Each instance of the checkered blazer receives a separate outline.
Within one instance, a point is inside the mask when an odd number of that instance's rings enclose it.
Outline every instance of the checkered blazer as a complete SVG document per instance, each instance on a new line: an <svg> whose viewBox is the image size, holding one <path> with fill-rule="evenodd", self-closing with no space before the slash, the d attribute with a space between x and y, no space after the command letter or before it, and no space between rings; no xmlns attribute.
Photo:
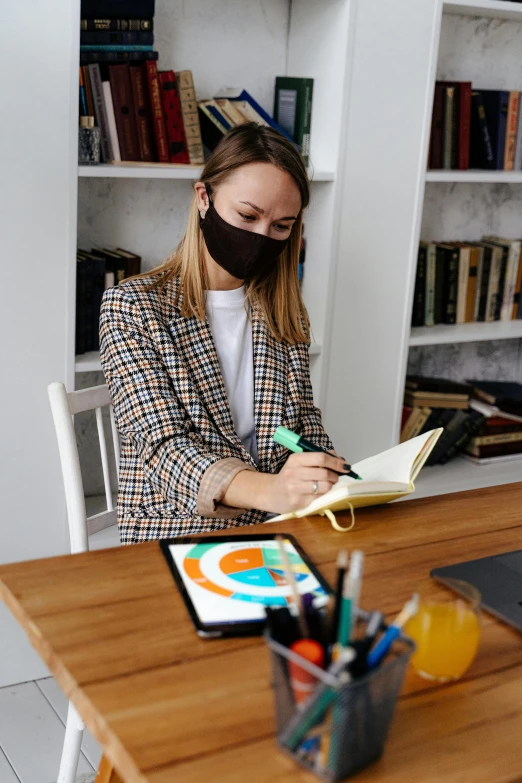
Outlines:
<svg viewBox="0 0 522 783"><path fill-rule="evenodd" d="M182 293L179 279L171 278L162 292L146 290L154 278L148 277L128 281L106 291L103 298L100 323L100 350L102 366L110 392L121 443L118 507L118 521L122 543L129 544L141 541L258 523L265 519L265 511L233 509L212 504L205 513L204 494L222 473L228 474L228 483L239 470L248 469L277 474L288 457L288 450L272 441L274 430L281 424L327 448L333 448L322 426L320 412L314 405L309 373L308 346L304 343L290 345L276 341L254 310L252 314L254 364L254 412L259 459L257 466L236 434L209 323L181 316Z"/></svg>

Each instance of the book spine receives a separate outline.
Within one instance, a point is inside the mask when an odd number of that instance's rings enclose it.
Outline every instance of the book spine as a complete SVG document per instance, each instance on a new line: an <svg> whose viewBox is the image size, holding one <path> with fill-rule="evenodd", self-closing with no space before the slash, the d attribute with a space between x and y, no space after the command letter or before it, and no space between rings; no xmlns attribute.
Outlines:
<svg viewBox="0 0 522 783"><path fill-rule="evenodd" d="M517 91L509 91L507 118L506 137L505 143L504 164L504 170L513 170L515 157L519 105L520 93Z"/></svg>
<svg viewBox="0 0 522 783"><path fill-rule="evenodd" d="M313 80L305 78L277 77L275 89L274 112L274 119L301 148L301 156L305 165L309 165L310 135L313 87Z"/></svg>
<svg viewBox="0 0 522 783"><path fill-rule="evenodd" d="M443 161L443 169L451 169L454 157L454 136L455 108L455 87L445 87L445 111L444 134Z"/></svg>
<svg viewBox="0 0 522 783"><path fill-rule="evenodd" d="M434 323L438 324L443 322L444 314L444 296L446 269L446 258L445 249L437 244L436 253L435 293L434 314Z"/></svg>
<svg viewBox="0 0 522 783"><path fill-rule="evenodd" d="M88 67L84 65L85 66L81 66L85 90L88 113L89 116L95 117L95 111L94 102Z"/></svg>
<svg viewBox="0 0 522 783"><path fill-rule="evenodd" d="M140 44L132 45L115 44L105 45L94 44L92 45L80 45L80 52L91 52L95 51L108 52L145 52L152 51L152 45L138 45Z"/></svg>
<svg viewBox="0 0 522 783"><path fill-rule="evenodd" d="M471 439L483 424L485 417L475 411L470 410L465 421L463 422L461 431L440 460L440 464L445 464L465 448Z"/></svg>
<svg viewBox="0 0 522 783"><path fill-rule="evenodd" d="M521 252L519 256L517 275L514 290L514 294L513 305L511 315L511 320L516 320L518 316L518 311L521 299L522 277L522 242L521 245Z"/></svg>
<svg viewBox="0 0 522 783"><path fill-rule="evenodd" d="M501 248L496 247L492 249L491 264L487 293L485 317L485 322L493 322L495 318L496 303L498 294L503 252Z"/></svg>
<svg viewBox="0 0 522 783"><path fill-rule="evenodd" d="M472 142L476 151L473 162L473 167L490 169L494 168L495 160L489 129L486 120L486 114L484 105L482 92L473 90L472 93L472 109L474 106L475 124L475 128L472 127Z"/></svg>
<svg viewBox="0 0 522 783"><path fill-rule="evenodd" d="M429 164L431 169L441 169L443 161L444 123L445 99L445 86L438 81L435 86L433 108L431 135Z"/></svg>
<svg viewBox="0 0 522 783"><path fill-rule="evenodd" d="M467 290L469 274L470 247L459 247L458 279L456 313L456 323L460 324L465 322L467 298Z"/></svg>
<svg viewBox="0 0 522 783"><path fill-rule="evenodd" d="M303 108L299 115L298 129L296 141L301 148L301 156L305 166L309 166L310 158L311 128L312 105L313 97L313 79L307 79L304 85L303 96Z"/></svg>
<svg viewBox="0 0 522 783"><path fill-rule="evenodd" d="M273 118L264 110L246 90L243 90L236 100L245 101L246 101L264 121L266 123L271 127L278 131L286 138L298 148L298 145L293 140L279 124L275 122Z"/></svg>
<svg viewBox="0 0 522 783"><path fill-rule="evenodd" d="M517 130L515 150L514 170L522 170L522 101L519 94L519 105L517 123Z"/></svg>
<svg viewBox="0 0 522 783"><path fill-rule="evenodd" d="M483 446L477 447L468 445L466 448L466 452L481 458L500 456L511 454L517 454L522 453L522 441L512 443Z"/></svg>
<svg viewBox="0 0 522 783"><path fill-rule="evenodd" d="M513 241L509 243L509 250L504 289L500 313L500 321L510 321L512 313L515 294L515 289L517 281L519 264L520 252L522 244L520 241Z"/></svg>
<svg viewBox="0 0 522 783"><path fill-rule="evenodd" d="M158 51L152 51L145 52L135 51L106 51L96 50L98 51L84 52L80 52L80 64L83 65L94 63L113 63L152 61L158 60Z"/></svg>
<svg viewBox="0 0 522 783"><path fill-rule="evenodd" d="M108 121L104 99L102 82L99 64L92 64L88 66L96 117L96 123L100 129L101 147L103 162L108 163L112 162L114 158L110 137Z"/></svg>
<svg viewBox="0 0 522 783"><path fill-rule="evenodd" d="M140 31L96 31L82 32L80 33L80 45L86 45L97 46L124 45L128 46L143 45L153 46L153 33Z"/></svg>
<svg viewBox="0 0 522 783"><path fill-rule="evenodd" d="M184 70L176 73L179 89L180 100L189 158L192 165L202 165L204 162L204 156L199 117L195 92L192 73L190 70Z"/></svg>
<svg viewBox="0 0 522 783"><path fill-rule="evenodd" d="M146 84L146 75L143 65L137 65L129 67L130 80L133 99L133 104L139 145L140 159L145 162L151 162L155 159L153 136L152 119Z"/></svg>
<svg viewBox="0 0 522 783"><path fill-rule="evenodd" d="M496 166L497 169L502 170L504 166L504 157L506 145L507 122L509 99L509 92L505 91L499 91L499 99L497 135Z"/></svg>
<svg viewBox="0 0 522 783"><path fill-rule="evenodd" d="M476 320L480 322L485 321L487 303L492 254L491 248L486 247L483 248L482 261L480 272L480 287L477 292L478 298L478 310Z"/></svg>
<svg viewBox="0 0 522 783"><path fill-rule="evenodd" d="M181 109L181 105L174 70L164 71L159 73L160 88L161 88L170 162L180 164L188 164L190 161L188 153Z"/></svg>
<svg viewBox="0 0 522 783"><path fill-rule="evenodd" d="M459 274L459 258L460 254L458 248L452 249L447 248L446 253L445 278L443 313L443 322L447 324L456 324L457 299Z"/></svg>
<svg viewBox="0 0 522 783"><path fill-rule="evenodd" d="M509 443L522 441L522 431L516 431L514 432L507 432L490 435L473 437L469 444L477 447L488 445Z"/></svg>
<svg viewBox="0 0 522 783"><path fill-rule="evenodd" d="M499 277L497 291L495 297L494 320L496 321L500 320L502 306L507 279L507 270L509 261L510 251L509 245L502 246L502 255L500 265Z"/></svg>
<svg viewBox="0 0 522 783"><path fill-rule="evenodd" d="M81 16L85 19L96 19L106 17L109 9L114 10L119 18L129 17L138 19L142 18L149 19L154 17L155 5L155 0L117 0L117 3L108 3L107 0L82 0L81 5Z"/></svg>
<svg viewBox="0 0 522 783"><path fill-rule="evenodd" d="M465 322L473 322L474 318L477 283L477 272L479 253L479 248L475 247L471 247L469 257L469 268L467 285L466 298Z"/></svg>
<svg viewBox="0 0 522 783"><path fill-rule="evenodd" d="M226 129L209 110L208 106L203 101L198 104L198 110L200 122L202 140L203 144L210 152L214 150L219 142L226 133Z"/></svg>
<svg viewBox="0 0 522 783"><path fill-rule="evenodd" d="M109 81L103 81L103 89L106 108L110 139L113 153L113 160L117 162L121 161L121 155L118 136L113 102L112 97L111 86Z"/></svg>
<svg viewBox="0 0 522 783"><path fill-rule="evenodd" d="M423 326L425 322L425 303L426 281L426 271L427 245L421 244L419 248L415 284L412 317L412 327Z"/></svg>
<svg viewBox="0 0 522 783"><path fill-rule="evenodd" d="M159 162L164 163L169 163L169 157L162 102L157 66L155 62L148 61L145 63L146 67L148 90L152 114L155 142Z"/></svg>
<svg viewBox="0 0 522 783"><path fill-rule="evenodd" d="M459 86L459 114L458 131L459 135L458 148L458 168L466 171L469 167L470 143L471 109L471 95L472 89L471 82L461 82Z"/></svg>
<svg viewBox="0 0 522 783"><path fill-rule="evenodd" d="M425 305L425 326L434 326L435 322L435 293L436 271L436 245L432 243L428 245L426 265L426 282Z"/></svg>
<svg viewBox="0 0 522 783"><path fill-rule="evenodd" d="M153 18L131 19L93 18L95 19L81 19L80 26L80 31L127 31L131 32L148 31L153 31Z"/></svg>
<svg viewBox="0 0 522 783"><path fill-rule="evenodd" d="M122 161L135 161L140 160L139 147L134 115L134 109L130 81L129 68L127 64L109 66L109 74L120 149Z"/></svg>

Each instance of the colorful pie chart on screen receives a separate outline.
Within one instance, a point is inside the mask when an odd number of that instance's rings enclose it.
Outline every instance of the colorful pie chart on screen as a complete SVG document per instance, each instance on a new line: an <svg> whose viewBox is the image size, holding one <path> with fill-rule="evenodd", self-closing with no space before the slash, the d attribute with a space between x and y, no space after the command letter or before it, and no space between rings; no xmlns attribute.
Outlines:
<svg viewBox="0 0 522 783"><path fill-rule="evenodd" d="M237 544L227 542L222 544L198 544L191 548L184 558L183 564L186 575L196 584L211 592L236 600L260 603L267 605L286 605L291 594L284 574L277 542L270 542L249 544L244 542ZM326 596L325 592L302 559L288 541L286 547L290 563L300 592Z"/></svg>

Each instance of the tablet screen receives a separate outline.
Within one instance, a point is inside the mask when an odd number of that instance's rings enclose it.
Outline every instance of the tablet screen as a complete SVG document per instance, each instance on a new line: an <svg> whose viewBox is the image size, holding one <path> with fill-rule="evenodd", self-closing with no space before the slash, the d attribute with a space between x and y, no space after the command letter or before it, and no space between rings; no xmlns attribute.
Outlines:
<svg viewBox="0 0 522 783"><path fill-rule="evenodd" d="M190 544L169 543L168 548L184 586L201 623L207 626L265 620L265 605L286 605L291 602L291 590L285 578L277 542L268 538L262 539ZM285 547L301 594L311 593L317 598L316 605L326 605L328 594L307 564L290 541L285 538Z"/></svg>

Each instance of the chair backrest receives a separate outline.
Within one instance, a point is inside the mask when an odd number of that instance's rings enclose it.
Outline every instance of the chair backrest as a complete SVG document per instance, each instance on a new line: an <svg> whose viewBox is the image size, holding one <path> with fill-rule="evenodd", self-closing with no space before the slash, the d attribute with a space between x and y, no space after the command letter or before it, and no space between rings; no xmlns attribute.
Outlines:
<svg viewBox="0 0 522 783"><path fill-rule="evenodd" d="M117 522L110 483L108 452L102 418L102 408L109 407L111 427L116 467L116 475L118 475L120 454L118 434L116 429L113 410L107 385L102 385L68 393L63 383L55 382L48 385L48 393L58 444L66 499L71 548L72 553L88 551L88 536ZM76 413L95 410L107 506L106 510L87 519L83 484L73 418Z"/></svg>

